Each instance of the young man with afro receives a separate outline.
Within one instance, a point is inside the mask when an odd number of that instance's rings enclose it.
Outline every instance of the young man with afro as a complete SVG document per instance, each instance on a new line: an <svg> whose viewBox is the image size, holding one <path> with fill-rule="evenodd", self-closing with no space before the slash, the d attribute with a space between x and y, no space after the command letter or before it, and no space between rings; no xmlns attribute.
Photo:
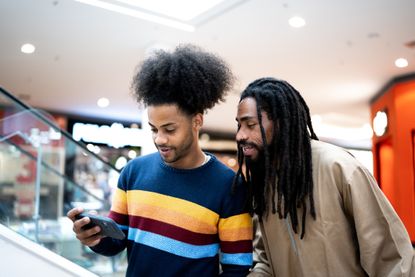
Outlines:
<svg viewBox="0 0 415 277"><path fill-rule="evenodd" d="M68 217L74 221L74 231L80 241L98 253L109 256L114 255L127 248L128 258L127 276L227 276L246 276L252 264L252 219L245 209L246 193L242 184L232 188L235 173L223 164L213 155L203 152L198 141L199 132L203 124L203 118L205 111L224 99L225 94L233 85L233 75L223 60L194 46L184 45L176 48L173 52L159 51L144 61L135 74L132 87L138 102L142 102L148 109L149 124L152 130L153 140L158 152L137 158L129 162L121 173L109 216L121 226L126 235L126 239L118 240L98 235L99 227L84 230L80 229L89 222L89 218L75 220L75 216L83 210L76 208L68 212Z"/></svg>
<svg viewBox="0 0 415 277"><path fill-rule="evenodd" d="M238 130L237 137L240 169L236 175L245 175L249 189L252 206L250 210L258 216L260 229L255 240L254 268L249 276L402 276L415 277L414 254L409 236L402 222L368 170L349 153L340 147L319 141L313 129L308 106L298 91L285 81L272 78L261 78L253 82L242 92L237 113ZM246 176L242 170L242 164L246 165Z"/></svg>

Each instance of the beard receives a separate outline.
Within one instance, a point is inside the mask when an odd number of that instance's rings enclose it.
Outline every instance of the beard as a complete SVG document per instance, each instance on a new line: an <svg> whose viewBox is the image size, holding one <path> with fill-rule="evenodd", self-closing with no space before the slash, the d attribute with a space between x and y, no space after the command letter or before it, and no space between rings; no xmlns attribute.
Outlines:
<svg viewBox="0 0 415 277"><path fill-rule="evenodd" d="M266 179L267 167L269 175L271 170L275 170L277 169L268 168L273 164L271 160L266 161L265 156L265 151L263 148L258 151L258 157L254 160L247 157L245 158L246 168L249 178L247 179L248 184L252 191L252 196L251 201L252 209L255 213L261 217L268 214L267 195L271 190L270 184L266 183L270 181ZM269 156L272 154L275 148L272 146L268 146L267 151Z"/></svg>
<svg viewBox="0 0 415 277"><path fill-rule="evenodd" d="M247 169L252 173L256 173L256 175L265 169L265 153L263 149L258 149L257 147L258 151L258 155L256 159L252 159L249 157L245 157L246 165Z"/></svg>
<svg viewBox="0 0 415 277"><path fill-rule="evenodd" d="M246 169L250 176L250 180L248 180L252 187L253 191L263 191L265 186L265 175L266 167L265 158L265 154L263 149L262 149L258 151L258 155L256 159L254 160L248 157L247 156L245 160L246 162Z"/></svg>

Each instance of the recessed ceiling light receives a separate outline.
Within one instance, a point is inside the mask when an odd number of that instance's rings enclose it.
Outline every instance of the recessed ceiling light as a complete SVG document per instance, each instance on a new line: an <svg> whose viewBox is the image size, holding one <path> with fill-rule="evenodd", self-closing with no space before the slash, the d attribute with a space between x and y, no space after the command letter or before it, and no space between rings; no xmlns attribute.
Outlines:
<svg viewBox="0 0 415 277"><path fill-rule="evenodd" d="M408 66L408 61L404 58L399 58L395 60L395 66L399 68L403 68Z"/></svg>
<svg viewBox="0 0 415 277"><path fill-rule="evenodd" d="M299 28L305 26L306 22L303 18L298 16L294 16L289 19L289 25L295 28Z"/></svg>
<svg viewBox="0 0 415 277"><path fill-rule="evenodd" d="M29 43L28 43L21 45L21 52L26 54L30 54L34 53L35 49L35 46Z"/></svg>
<svg viewBox="0 0 415 277"><path fill-rule="evenodd" d="M108 99L104 97L99 99L98 98L97 105L102 108L108 107L110 102L109 99Z"/></svg>

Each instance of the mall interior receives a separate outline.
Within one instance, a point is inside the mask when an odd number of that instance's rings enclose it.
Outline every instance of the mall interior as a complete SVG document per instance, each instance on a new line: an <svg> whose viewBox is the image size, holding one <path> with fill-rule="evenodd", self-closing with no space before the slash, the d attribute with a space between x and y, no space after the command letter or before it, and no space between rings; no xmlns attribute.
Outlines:
<svg viewBox="0 0 415 277"><path fill-rule="evenodd" d="M223 101L207 112L199 140L203 150L212 153L233 170L238 170L235 138L236 124L235 117L239 94L250 82L260 77L271 76L287 80L302 94L309 106L316 134L322 140L347 149L369 170L405 225L414 246L415 244L415 47L415 1L402 0L337 1L319 0L315 1L231 0L196 1L20 0L0 2L0 240L4 276L124 276L127 264L125 251L114 257L102 257L78 242L72 230L72 223L65 215L73 206L107 215L121 169L132 159L156 151L152 140L145 107L135 102L131 94L131 79L137 66L154 51L160 49L168 51L183 43L194 44L223 58L231 67L236 79L234 87ZM15 257L25 258L25 266L21 267ZM33 275L33 268L41 268L37 274Z"/></svg>

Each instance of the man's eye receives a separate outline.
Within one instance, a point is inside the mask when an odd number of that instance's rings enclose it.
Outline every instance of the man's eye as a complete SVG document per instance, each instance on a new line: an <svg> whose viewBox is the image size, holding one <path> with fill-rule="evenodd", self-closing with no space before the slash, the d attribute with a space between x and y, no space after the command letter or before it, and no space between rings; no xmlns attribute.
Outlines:
<svg viewBox="0 0 415 277"><path fill-rule="evenodd" d="M249 126L247 127L251 129L254 128L256 125L256 123L250 123L246 125Z"/></svg>
<svg viewBox="0 0 415 277"><path fill-rule="evenodd" d="M151 128L151 132L153 133L157 133L157 129Z"/></svg>
<svg viewBox="0 0 415 277"><path fill-rule="evenodd" d="M175 131L175 129L166 129L167 134L168 133L171 133Z"/></svg>

